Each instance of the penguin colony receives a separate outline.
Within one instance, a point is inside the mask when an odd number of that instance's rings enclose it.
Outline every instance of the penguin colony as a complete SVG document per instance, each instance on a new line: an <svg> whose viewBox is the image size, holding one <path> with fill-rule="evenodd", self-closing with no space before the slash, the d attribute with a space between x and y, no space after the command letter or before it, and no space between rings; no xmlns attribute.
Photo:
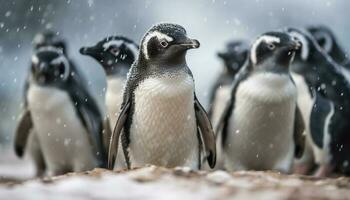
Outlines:
<svg viewBox="0 0 350 200"><path fill-rule="evenodd" d="M225 50L217 54L223 62L223 70L211 89L208 114L197 98L194 79L186 57L187 51L200 48L199 41L190 37L182 26L169 23L161 23L151 27L145 34L139 44L123 36L109 36L91 46L81 47L80 53L93 59L105 70L107 85L105 100L106 114L101 111L86 85L84 78L70 58L64 40L52 32L39 33L34 39L34 52L31 59L31 64L24 88L24 108L17 125L14 146L17 157L30 156L36 166L38 176L51 176L88 170L98 167L113 169L130 169L151 164L166 167L186 166L192 169L259 170L274 170L285 173L313 174L320 177L336 174L350 174L350 125L345 119L350 117L350 63L346 53L339 44L331 30L323 26L314 26L303 29L290 28L263 33L251 42L236 40L227 44Z"/></svg>

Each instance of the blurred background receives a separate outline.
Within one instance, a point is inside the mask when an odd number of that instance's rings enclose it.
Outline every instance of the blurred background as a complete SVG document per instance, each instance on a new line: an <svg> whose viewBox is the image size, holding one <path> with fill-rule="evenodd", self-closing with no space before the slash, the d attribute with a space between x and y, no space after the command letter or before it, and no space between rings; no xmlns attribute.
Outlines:
<svg viewBox="0 0 350 200"><path fill-rule="evenodd" d="M316 24L325 24L334 30L340 42L345 49L350 49L350 30L349 15L350 1L346 0L233 0L179 0L173 1L151 0L72 0L0 0L0 125L0 152L10 152L14 130L22 105L24 80L29 67L29 63L32 51L32 39L36 33L49 29L53 30L66 39L68 46L68 54L85 74L89 82L89 86L103 108L103 89L106 85L104 73L98 64L90 58L80 55L78 51L81 46L93 44L107 35L122 34L138 42L149 27L158 22L171 22L183 25L187 30L189 36L198 39L201 43L201 48L189 52L187 59L195 78L197 95L206 107L208 102L208 95L213 82L221 69L221 63L216 54L219 50L224 48L225 43L233 39L245 39L249 41L265 31L282 28L286 26L302 26ZM6 163L6 157L0 155L0 175L2 164Z"/></svg>

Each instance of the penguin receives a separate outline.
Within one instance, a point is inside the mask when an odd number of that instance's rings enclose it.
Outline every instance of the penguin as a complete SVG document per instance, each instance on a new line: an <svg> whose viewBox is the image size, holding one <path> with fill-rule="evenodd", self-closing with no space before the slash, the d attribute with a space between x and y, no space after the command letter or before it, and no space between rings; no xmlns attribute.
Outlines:
<svg viewBox="0 0 350 200"><path fill-rule="evenodd" d="M249 45L245 41L241 40L236 40L229 42L226 46L226 50L217 54L219 58L221 58L224 64L224 69L218 77L211 91L210 100L210 108L208 112L212 123L214 128L216 126L219 119L220 115L223 111L224 107L229 99L230 95L230 86L235 76L244 63L247 57L248 53Z"/></svg>
<svg viewBox="0 0 350 200"><path fill-rule="evenodd" d="M185 28L177 24L167 23L161 23L151 27L144 36L141 42L139 54L129 72L123 95L123 101L121 109L111 140L108 158L108 167L113 168L117 154L119 137L122 142L122 148L128 169L149 164L166 167L185 166L195 169L201 168L202 158L203 153L211 168L215 167L216 155L215 136L209 119L204 109L197 98L195 92L193 75L186 62L186 50L198 48L200 44L197 40L188 38Z"/></svg>
<svg viewBox="0 0 350 200"><path fill-rule="evenodd" d="M252 43L249 53L247 61L235 77L231 89L231 97L221 117L220 121L216 130L217 134L222 134L222 143L224 155L224 165L226 169L231 171L244 170L275 170L286 173L290 172L294 157L301 157L304 147L304 123L299 109L297 105L297 91L289 72L289 66L294 56L296 50L300 47L300 43L285 32L277 31L271 31L261 35Z"/></svg>
<svg viewBox="0 0 350 200"><path fill-rule="evenodd" d="M289 34L299 39L302 43L302 48L296 54L292 67L298 74L302 75L310 90L312 95L313 101L310 117L310 129L314 155L316 163L320 165L315 175L319 177L327 176L334 172L340 172L348 175L350 171L349 160L350 162L350 137L348 133L350 126L346 119L350 117L349 99L350 97L350 75L344 67L336 63L319 45L312 35L306 31L293 28L288 29Z"/></svg>
<svg viewBox="0 0 350 200"><path fill-rule="evenodd" d="M307 27L307 31L309 31L322 49L337 63L343 66L348 70L350 70L349 59L347 53L339 43L334 33L329 27L323 25L320 25L316 26L311 26Z"/></svg>
<svg viewBox="0 0 350 200"><path fill-rule="evenodd" d="M36 176L40 177L44 175L46 168L44 158L40 149L39 140L38 142L37 134L33 133L29 133L29 136L27 140L21 141L16 141L17 143L21 142L25 142L26 144L26 149L24 150L32 159L36 169ZM54 32L50 30L48 30L39 33L35 35L33 40L32 42L34 51L37 50L42 47L49 46L53 46L60 49L65 53L63 54L67 54L66 44L64 40L58 35ZM27 98L25 96L29 87L29 80L30 76L27 76L24 87L24 99L25 99ZM18 157L22 157L24 155L18 154L17 155ZM25 108L27 105L27 101L25 100L24 102L25 104ZM69 58L69 60L72 66L74 64L73 63ZM31 132L34 132L34 129L31 129ZM15 138L18 139L23 139L21 138Z"/></svg>
<svg viewBox="0 0 350 200"><path fill-rule="evenodd" d="M243 40L234 40L226 44L225 50L217 53L217 56L222 60L224 69L219 75L216 80L211 90L210 95L210 105L209 109L208 114L212 123L213 127L216 127L222 113L226 105L230 98L230 86L235 76L243 65L247 57L248 53L249 46L247 42ZM216 137L217 145L217 160L216 164L215 169L223 169L223 164L221 148L220 149L221 142L221 138ZM210 170L208 165L204 168Z"/></svg>
<svg viewBox="0 0 350 200"><path fill-rule="evenodd" d="M107 79L106 102L108 117L110 120L111 129L113 129L115 124L117 120L118 114L122 101L123 91L122 93L123 87L126 81L128 71L135 60L138 54L139 48L137 44L131 40L125 37L121 36L112 36L104 38L95 45L90 47L82 47L79 52L83 55L91 56L93 58L102 66L106 74Z"/></svg>
<svg viewBox="0 0 350 200"><path fill-rule="evenodd" d="M15 150L18 155L23 155L27 141L31 134L35 134L42 154L45 162L46 169L45 173L49 176L60 175L69 172L83 171L92 169L96 167L105 167L107 159L105 150L103 144L103 117L96 103L87 90L84 83L77 74L77 70L69 62L67 58L60 49L49 46L47 47L42 47L35 51L31 61L31 70L28 89L26 93L26 102L24 112L20 120L16 130Z"/></svg>

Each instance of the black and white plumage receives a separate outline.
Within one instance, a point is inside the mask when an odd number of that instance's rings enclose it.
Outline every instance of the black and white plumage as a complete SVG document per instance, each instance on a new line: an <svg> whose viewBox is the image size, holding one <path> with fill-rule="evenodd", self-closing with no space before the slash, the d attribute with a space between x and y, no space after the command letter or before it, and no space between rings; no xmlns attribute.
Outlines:
<svg viewBox="0 0 350 200"><path fill-rule="evenodd" d="M33 56L28 88L25 95L25 109L16 131L15 148L17 155L22 156L26 148L27 140L32 134L36 135L40 149L44 159L47 175L56 175L73 171L82 171L106 166L106 157L105 148L103 145L103 117L100 112L96 103L89 93L74 66L70 64L67 58L60 49L52 47L42 47L35 51Z"/></svg>
<svg viewBox="0 0 350 200"><path fill-rule="evenodd" d="M311 26L307 27L307 29L312 35L315 39L319 45L334 61L349 70L350 70L349 58L348 57L346 52L343 47L339 43L333 31L328 27L323 25L318 25L320 26Z"/></svg>
<svg viewBox="0 0 350 200"><path fill-rule="evenodd" d="M40 48L45 47L52 46L59 49L66 55L67 55L67 47L66 43L62 37L60 37L57 33L48 30L48 31L41 32L35 35L34 39L33 40L33 45L34 51L38 50ZM39 140L38 142L37 134L34 133L34 129L33 131L30 135L27 140L21 141L26 144L26 149L24 150L32 159L33 160L36 167L37 172L37 176L43 176L46 169L44 158L40 149ZM24 93L25 97L24 95L25 102L25 106L27 106L26 95L29 88L30 77L29 73L25 82L23 95ZM74 64L71 59L68 59L70 63L70 65L74 65ZM17 155L21 157L23 155ZM21 138L16 138L19 139ZM20 141L15 141L18 142Z"/></svg>
<svg viewBox="0 0 350 200"><path fill-rule="evenodd" d="M122 108L111 139L108 162L109 168L113 168L118 151L118 140L122 139L122 147L128 168L153 164L167 167L182 166L188 166L192 168L200 168L201 160L200 156L203 151L211 167L215 165L216 155L214 134L209 120L204 110L200 104L195 94L193 77L185 59L187 49L199 48L199 41L188 38L184 28L175 24L162 23L152 27L145 35L141 42L139 56L130 70L124 93Z"/></svg>
<svg viewBox="0 0 350 200"><path fill-rule="evenodd" d="M346 119L350 117L350 103L348 100L350 97L350 74L344 67L337 64L318 44L311 34L301 30L290 28L289 33L298 38L302 43L301 51L297 53L296 58L292 65L293 70L302 76L309 87L313 98L313 104L310 116L310 130L313 143L315 159L317 163L321 165L320 169L318 170L317 175L322 176L328 175L331 171L338 170L345 173L350 173L350 168L349 164L350 158L350 136L348 133L350 126Z"/></svg>
<svg viewBox="0 0 350 200"><path fill-rule="evenodd" d="M303 122L300 112L296 104L297 93L296 88L289 74L289 65L295 53L299 46L298 42L284 32L269 32L262 35L256 39L251 48L249 58L246 63L236 76L231 89L231 98L222 116L219 124L217 128L217 133L222 134L222 138L225 168L229 170L278 170L284 172L289 172L292 166L293 158L301 156L304 147Z"/></svg>
<svg viewBox="0 0 350 200"><path fill-rule="evenodd" d="M245 41L238 40L230 42L226 45L226 49L223 51L218 53L218 57L222 59L224 65L224 69L218 77L214 84L214 86L211 90L210 99L210 108L208 113L212 122L213 126L215 127L226 104L230 97L230 87L235 76L238 72L245 62L247 58L249 46Z"/></svg>
<svg viewBox="0 0 350 200"><path fill-rule="evenodd" d="M137 57L138 53L138 45L131 40L125 37L121 36L112 36L104 38L95 45L90 47L82 47L79 52L84 55L90 56L96 60L103 68L106 74L107 78L106 102L108 117L110 119L111 129L113 129L116 123L118 115L122 101L123 92L122 91L127 78L127 74L131 66Z"/></svg>

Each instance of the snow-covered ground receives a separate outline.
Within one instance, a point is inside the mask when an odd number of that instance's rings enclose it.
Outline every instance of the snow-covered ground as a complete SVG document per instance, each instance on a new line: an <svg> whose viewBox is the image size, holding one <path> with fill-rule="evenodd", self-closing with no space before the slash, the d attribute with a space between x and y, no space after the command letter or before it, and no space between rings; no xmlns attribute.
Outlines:
<svg viewBox="0 0 350 200"><path fill-rule="evenodd" d="M300 199L350 199L350 178L325 179L320 180L310 177L306 177L291 175L283 175L272 172L242 172L228 173L223 171L207 172L201 171L195 172L185 168L171 169L167 169L151 166L144 168L121 172L116 172L100 169L96 169L92 171L83 173L74 173L52 178L46 178L42 180L37 179L25 181L2 182L0 185L0 199L75 199L143 199L141 200L156 199L168 200L189 199L213 200L220 199L251 200Z"/></svg>

